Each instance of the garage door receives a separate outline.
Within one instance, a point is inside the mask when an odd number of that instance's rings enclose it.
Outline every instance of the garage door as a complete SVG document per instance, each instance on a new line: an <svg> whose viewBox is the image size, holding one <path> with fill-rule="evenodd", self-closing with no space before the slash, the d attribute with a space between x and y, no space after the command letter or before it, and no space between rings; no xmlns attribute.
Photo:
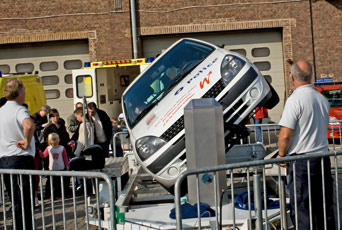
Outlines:
<svg viewBox="0 0 342 230"><path fill-rule="evenodd" d="M73 99L72 78L71 74L73 69L79 69L83 67L83 63L89 61L89 54L88 43L85 39L84 41L73 41L59 42L43 43L25 44L0 46L0 70L3 74L12 73L26 73L38 71L38 75L39 75L43 84L47 100L47 104L53 108L57 108L62 118L66 120L69 115L73 113Z"/></svg>
<svg viewBox="0 0 342 230"><path fill-rule="evenodd" d="M264 121L267 123L270 122L274 122L278 123L280 119L284 104L285 87L284 78L283 61L282 40L281 31L249 31L247 32L221 33L189 34L181 35L165 36L143 37L143 53L144 57L150 57L159 54L174 42L183 37L187 37L199 39L209 42L240 53L244 55L252 62L256 65L268 81L270 81L280 97L280 102L276 107L269 111L270 119Z"/></svg>

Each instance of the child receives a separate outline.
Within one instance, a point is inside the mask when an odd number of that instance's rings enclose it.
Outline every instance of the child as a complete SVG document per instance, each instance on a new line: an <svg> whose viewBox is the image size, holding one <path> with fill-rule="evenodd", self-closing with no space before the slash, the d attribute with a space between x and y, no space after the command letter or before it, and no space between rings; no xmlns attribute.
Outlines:
<svg viewBox="0 0 342 230"><path fill-rule="evenodd" d="M64 169L69 170L69 164L67 154L65 149L63 146L59 145L59 137L57 133L50 133L48 136L48 146L42 154L41 152L41 157L45 159L48 155L49 157L49 170L59 171L66 170ZM61 180L59 176L54 176L53 179L53 183L52 183L54 195L56 197L60 197L61 195ZM45 198L50 198L50 175L46 183L45 194ZM69 187L64 186L64 190L65 189ZM64 180L65 183L69 180Z"/></svg>

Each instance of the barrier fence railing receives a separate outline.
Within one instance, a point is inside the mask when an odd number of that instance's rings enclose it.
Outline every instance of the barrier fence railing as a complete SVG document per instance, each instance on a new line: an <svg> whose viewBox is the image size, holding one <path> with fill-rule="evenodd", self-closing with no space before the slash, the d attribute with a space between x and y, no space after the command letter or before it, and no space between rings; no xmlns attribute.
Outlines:
<svg viewBox="0 0 342 230"><path fill-rule="evenodd" d="M280 126L277 124L249 124L245 126L250 130L250 136L248 136L248 143L256 143L257 141L257 136L256 138L257 133L257 129L260 129L261 131L262 137L261 135L262 143L265 145L276 147L277 145L277 140L280 129Z"/></svg>
<svg viewBox="0 0 342 230"><path fill-rule="evenodd" d="M329 123L328 132L328 136L330 144L333 146L333 149L342 149L342 130L341 132L342 126L342 120L336 120L335 122L331 122Z"/></svg>
<svg viewBox="0 0 342 230"><path fill-rule="evenodd" d="M112 150L113 148L113 156L116 157L117 157L128 152L132 152L133 151L131 143L130 144L129 133L127 132L118 132L113 135L112 144L113 142Z"/></svg>
<svg viewBox="0 0 342 230"><path fill-rule="evenodd" d="M124 131L122 132L118 132L113 135L112 141L113 145L112 144L113 153L113 157L120 157L124 156L127 157L129 166L129 174L131 174L134 170L134 168L138 166L137 162L136 162L134 154L132 145L130 141L129 134L129 133ZM121 178L117 178L119 181L119 187L121 183ZM121 189L122 188L117 187L120 194Z"/></svg>
<svg viewBox="0 0 342 230"><path fill-rule="evenodd" d="M335 151L318 154L307 154L262 160L222 165L212 167L188 170L182 173L178 178L175 185L175 202L177 229L181 229L189 227L189 223L183 226L181 198L181 185L184 180L190 176L195 176L197 183L196 191L197 193L197 204L201 202L201 193L198 188L203 181L203 176L209 177L208 174L212 175L215 191L212 193L215 197L215 208L216 215L214 221L210 220L209 221L216 224L215 229L222 229L240 229L293 229L293 226L298 226L298 212L300 208L296 205L300 195L295 193L293 209L295 214L292 222L288 216L289 208L287 204L289 197L283 183L286 175L284 167L279 167L282 163L293 164L286 169L293 171L293 176L296 177L296 165L301 161L306 162L307 168L307 175L311 173L310 169L315 159L320 159L321 166L323 172L320 178L313 178L307 176L308 184L307 188L309 192L310 229L316 229L313 225L313 203L316 207L319 203L323 209L318 211L323 212L324 227L320 229L336 229L331 227L331 215L326 204L327 191L325 186L327 183L324 167L328 167L324 163L327 157L333 159L335 164L332 170L334 198L335 224L340 230L340 204L339 173L337 165L340 160L342 153L341 151ZM236 214L238 209L239 218L243 215L241 210L236 207L240 206L235 198L238 196L235 191L236 180L238 176L235 172L240 172L244 169L246 179L246 185L248 201L246 215L247 223L241 223ZM313 200L313 192L318 192L311 189L312 184L322 179L322 200ZM224 191L218 191L218 175L220 171L226 171L227 175L226 183L227 187ZM196 223L198 229L208 227L208 218L201 217L200 205L197 205L197 210L198 215ZM277 182L276 192L270 192L267 178L274 178ZM273 210L269 209L268 204L271 196L274 201L279 200L280 206ZM220 206L224 195L228 197L227 209ZM221 219L230 216L230 221ZM252 186L254 190L254 198L251 190ZM273 169L273 173L270 173L270 169ZM293 186L296 187L296 181ZM254 205L255 211L252 210ZM264 212L262 210L264 205Z"/></svg>
<svg viewBox="0 0 342 230"><path fill-rule="evenodd" d="M12 229L11 225L16 229L54 229L58 228L69 229L89 229L91 219L101 230L103 226L109 229L116 229L115 206L116 189L112 179L106 174L101 172L85 171L52 171L32 170L0 169L0 182L2 210L2 216L0 219L0 226L2 225L4 229ZM44 197L47 187L43 185L48 177L50 180L50 197ZM108 200L101 199L100 194L103 189L107 190L106 192ZM40 202L39 206L36 206L34 198L38 191ZM60 186L61 190L52 189L58 183ZM39 186L37 191L36 182L37 178L39 182ZM104 206L109 210L105 213ZM83 190L79 189L83 184ZM31 217L31 221L25 219ZM77 182L79 187L76 186ZM19 224L24 226L18 226Z"/></svg>
<svg viewBox="0 0 342 230"><path fill-rule="evenodd" d="M249 124L245 126L249 129L251 135L247 137L247 142L248 144L252 143L256 143L257 141L256 134L257 136L257 129L260 129L262 134L262 143L267 147L277 147L278 136L280 131L280 126L277 124ZM329 125L327 135L329 142L329 146L330 150L341 150L342 148L342 120L341 120L334 122L330 122ZM241 144L244 144L243 140L241 140Z"/></svg>

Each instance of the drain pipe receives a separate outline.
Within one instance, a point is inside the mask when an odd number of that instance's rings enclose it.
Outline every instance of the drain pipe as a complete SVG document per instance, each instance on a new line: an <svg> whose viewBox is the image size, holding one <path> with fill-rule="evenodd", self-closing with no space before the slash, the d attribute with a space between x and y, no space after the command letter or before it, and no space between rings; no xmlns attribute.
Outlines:
<svg viewBox="0 0 342 230"><path fill-rule="evenodd" d="M130 0L131 10L131 24L132 34L133 52L133 58L138 58L138 54L137 39L137 31L136 22L135 5L135 0Z"/></svg>
<svg viewBox="0 0 342 230"><path fill-rule="evenodd" d="M313 17L313 8L312 1L310 0L309 2L310 10L310 14L311 30L312 43L313 53L313 64L314 71L313 73L315 81L317 79L317 75L316 60L315 46L314 31L314 27L313 22L314 24Z"/></svg>

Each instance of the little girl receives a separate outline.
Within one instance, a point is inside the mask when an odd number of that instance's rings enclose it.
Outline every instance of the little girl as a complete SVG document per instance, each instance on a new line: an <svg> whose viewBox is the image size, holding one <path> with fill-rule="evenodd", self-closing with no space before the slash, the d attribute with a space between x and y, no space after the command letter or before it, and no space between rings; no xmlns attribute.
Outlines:
<svg viewBox="0 0 342 230"><path fill-rule="evenodd" d="M49 156L49 170L59 171L68 170L69 168L69 164L67 154L65 149L63 146L59 145L59 137L57 133L50 133L48 136L48 146L41 155L42 158L47 158L45 157ZM60 197L61 195L61 181L60 176L53 176L53 183L52 183L54 195L56 197ZM50 175L46 183L45 193L45 197L46 199L50 198ZM64 186L64 190L65 189L69 187ZM65 183L69 180L64 180Z"/></svg>

